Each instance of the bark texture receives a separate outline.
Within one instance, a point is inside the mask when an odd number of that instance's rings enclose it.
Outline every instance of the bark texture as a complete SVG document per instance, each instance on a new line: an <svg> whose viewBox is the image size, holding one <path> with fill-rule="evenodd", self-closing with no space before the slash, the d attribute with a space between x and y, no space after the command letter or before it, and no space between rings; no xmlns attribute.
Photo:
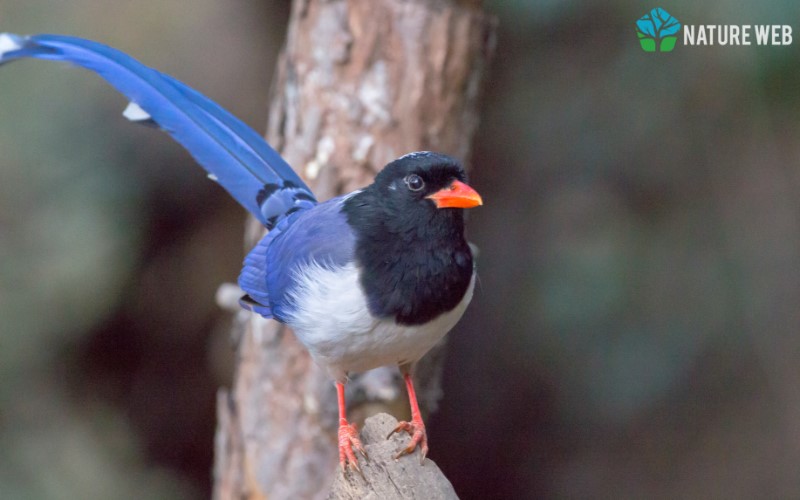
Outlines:
<svg viewBox="0 0 800 500"><path fill-rule="evenodd" d="M481 11L479 1L427 0L298 0L293 3L286 47L281 57L271 103L267 139L302 176L321 200L368 185L377 171L394 158L415 150L436 150L467 160L478 120L477 101L493 39L493 20ZM324 498L339 468L336 441L337 410L334 387L285 326L241 311L236 320L238 358L234 386L230 391L221 390L218 399L218 428L215 442L214 495L215 499ZM348 384L349 417L356 421L379 410L402 416L409 410L394 369L372 371ZM436 366L427 366L419 371L433 375L419 379L421 404L431 410L440 396ZM252 221L248 229L248 249L262 234L263 228ZM433 455L439 452L433 442Z"/></svg>

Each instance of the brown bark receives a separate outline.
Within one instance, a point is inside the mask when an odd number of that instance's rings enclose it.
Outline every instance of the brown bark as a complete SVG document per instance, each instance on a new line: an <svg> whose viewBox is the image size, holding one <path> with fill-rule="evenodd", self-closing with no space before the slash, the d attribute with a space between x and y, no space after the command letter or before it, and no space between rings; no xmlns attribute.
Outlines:
<svg viewBox="0 0 800 500"><path fill-rule="evenodd" d="M395 157L416 150L437 150L467 160L477 121L477 100L493 38L493 23L474 0L297 0L293 4L286 48L281 56L266 136L323 200L368 184L376 172ZM248 498L323 498L339 466L335 439L337 419L334 387L286 327L243 312L236 321L241 332L233 390L219 392L214 494L217 499ZM361 415L384 409L396 415L407 411L404 395L391 371L375 371L347 386L361 396ZM440 393L437 383L424 383L420 401L430 409ZM262 234L260 226L250 224L249 246ZM353 394L349 394L350 415L358 417ZM432 443L432 454L444 453Z"/></svg>

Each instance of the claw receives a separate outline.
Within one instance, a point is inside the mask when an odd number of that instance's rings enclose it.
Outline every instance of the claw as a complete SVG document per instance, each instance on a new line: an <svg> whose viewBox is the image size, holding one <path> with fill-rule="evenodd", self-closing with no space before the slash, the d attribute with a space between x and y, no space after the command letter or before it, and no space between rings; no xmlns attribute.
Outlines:
<svg viewBox="0 0 800 500"><path fill-rule="evenodd" d="M387 436L386 439L389 439L394 434L401 431L401 430L405 430L403 426L409 425L408 423L403 421L404 422L400 422Z"/></svg>
<svg viewBox="0 0 800 500"><path fill-rule="evenodd" d="M342 472L346 474L347 468L354 470L364 477L363 472L358 464L358 460L353 450L357 450L367 461L369 460L366 452L358 436L358 432L356 426L348 423L344 420L341 420L338 432L339 460Z"/></svg>
<svg viewBox="0 0 800 500"><path fill-rule="evenodd" d="M359 465L357 461L352 461L354 462L349 462L348 467L353 470L354 470L359 473L362 477L364 477L363 472Z"/></svg>
<svg viewBox="0 0 800 500"><path fill-rule="evenodd" d="M411 436L411 440L408 446L397 453L394 458L398 459L404 455L413 453L415 449L419 446L421 450L420 459L420 464L423 464L429 450L427 443L427 436L425 426L421 419L414 418L411 422L401 421L396 428L389 433L387 439L397 432L405 431Z"/></svg>

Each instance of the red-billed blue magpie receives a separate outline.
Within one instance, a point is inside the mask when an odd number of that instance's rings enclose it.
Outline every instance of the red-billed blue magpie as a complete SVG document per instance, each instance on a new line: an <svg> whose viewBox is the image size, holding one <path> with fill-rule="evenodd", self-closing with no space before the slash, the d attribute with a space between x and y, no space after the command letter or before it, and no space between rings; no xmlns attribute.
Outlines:
<svg viewBox="0 0 800 500"><path fill-rule="evenodd" d="M247 256L238 282L246 294L241 301L242 307L289 325L317 363L335 380L339 399L339 455L341 465L359 469L354 450L365 453L356 429L346 420L344 387L348 374L395 363L402 370L409 396L412 420L400 423L394 432L405 431L411 435L410 444L397 455L411 453L419 446L423 460L428 450L425 427L418 406L411 375L415 365L460 319L472 296L475 279L473 255L464 235L464 209L483 204L480 195L466 184L464 168L453 158L432 152L413 152L389 163L367 188L321 203L283 159L256 132L200 93L112 48L80 38L51 35L20 36L0 33L0 64L26 57L64 61L93 70L131 100L123 115L133 121L157 125L183 145L217 182L270 230Z"/></svg>

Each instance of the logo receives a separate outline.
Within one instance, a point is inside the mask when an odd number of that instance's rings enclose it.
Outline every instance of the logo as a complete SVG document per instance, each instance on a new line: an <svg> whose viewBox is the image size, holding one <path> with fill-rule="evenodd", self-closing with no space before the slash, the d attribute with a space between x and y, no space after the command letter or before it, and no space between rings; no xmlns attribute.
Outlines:
<svg viewBox="0 0 800 500"><path fill-rule="evenodd" d="M677 39L676 34L681 30L681 23L662 8L655 8L636 21L636 29L640 44L642 48L645 52L670 52L674 49Z"/></svg>
<svg viewBox="0 0 800 500"><path fill-rule="evenodd" d="M683 46L748 46L752 45L763 46L788 46L793 44L793 29L791 25L753 25L749 24L733 25L720 25L710 24L684 25L662 8L655 8L636 21L636 32L642 49L646 52L671 52L674 48L682 30Z"/></svg>

